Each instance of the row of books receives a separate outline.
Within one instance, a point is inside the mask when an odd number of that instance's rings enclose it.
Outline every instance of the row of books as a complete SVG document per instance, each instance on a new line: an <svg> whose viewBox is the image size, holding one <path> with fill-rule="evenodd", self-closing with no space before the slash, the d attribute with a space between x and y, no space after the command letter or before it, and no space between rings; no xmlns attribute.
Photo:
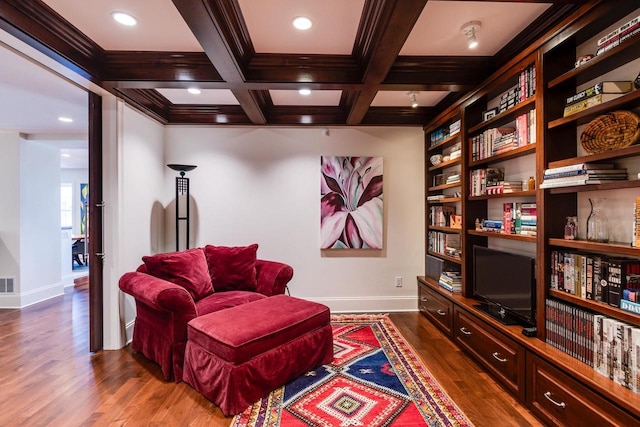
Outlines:
<svg viewBox="0 0 640 427"><path fill-rule="evenodd" d="M448 138L455 135L460 132L461 126L461 120L459 119L450 124L447 128L447 126L434 130L430 135L430 146L434 146Z"/></svg>
<svg viewBox="0 0 640 427"><path fill-rule="evenodd" d="M461 255L461 250L460 235L440 232L436 231L428 231L428 250L437 253L459 258Z"/></svg>
<svg viewBox="0 0 640 427"><path fill-rule="evenodd" d="M471 152L471 161L481 160L535 142L536 138L535 133L535 110L530 111L517 117L515 121L515 127L503 127L487 129L480 134L470 138Z"/></svg>
<svg viewBox="0 0 640 427"><path fill-rule="evenodd" d="M599 374L636 393L640 394L640 329L621 321L555 300L547 299L545 307L546 313L546 342L590 366Z"/></svg>
<svg viewBox="0 0 640 427"><path fill-rule="evenodd" d="M597 45L596 55L599 55L617 46L640 32L640 16L639 16L632 19L609 33L598 40Z"/></svg>
<svg viewBox="0 0 640 427"><path fill-rule="evenodd" d="M441 287L451 292L461 292L462 288L462 276L460 271L451 270L453 271L443 271L440 276L438 282Z"/></svg>
<svg viewBox="0 0 640 427"><path fill-rule="evenodd" d="M566 98L563 112L563 116L566 117L592 107L599 104L613 100L633 90L633 82L629 81L605 81L596 84L570 97Z"/></svg>
<svg viewBox="0 0 640 427"><path fill-rule="evenodd" d="M502 95L499 103L498 110L500 113L527 99L535 94L536 80L535 65L531 65L519 73L517 85Z"/></svg>
<svg viewBox="0 0 640 427"><path fill-rule="evenodd" d="M636 197L633 207L633 226L632 241L631 245L635 247L640 247L640 197Z"/></svg>
<svg viewBox="0 0 640 427"><path fill-rule="evenodd" d="M506 202L503 205L503 227L502 234L522 235L537 236L537 212L536 203Z"/></svg>
<svg viewBox="0 0 640 427"><path fill-rule="evenodd" d="M431 226L436 226L449 227L451 224L451 215L455 214L456 210L455 206L431 206L429 214L429 221Z"/></svg>
<svg viewBox="0 0 640 427"><path fill-rule="evenodd" d="M469 177L470 181L469 192L469 196L477 196L486 195L487 188L498 186L505 181L504 178L504 168L485 168L483 169L475 169L471 171Z"/></svg>
<svg viewBox="0 0 640 427"><path fill-rule="evenodd" d="M628 176L626 169L614 169L615 165L611 163L581 163L578 164L554 168L550 168L545 170L542 183L540 184L540 188L549 188L593 184L600 184L613 181L627 180Z"/></svg>
<svg viewBox="0 0 640 427"><path fill-rule="evenodd" d="M551 279L550 284L551 288L570 293L585 299L601 302L616 307L621 307L621 300L625 299L624 290L640 290L640 260L636 259L609 257L597 254L568 252L553 250L551 254ZM626 300L632 297L627 291Z"/></svg>

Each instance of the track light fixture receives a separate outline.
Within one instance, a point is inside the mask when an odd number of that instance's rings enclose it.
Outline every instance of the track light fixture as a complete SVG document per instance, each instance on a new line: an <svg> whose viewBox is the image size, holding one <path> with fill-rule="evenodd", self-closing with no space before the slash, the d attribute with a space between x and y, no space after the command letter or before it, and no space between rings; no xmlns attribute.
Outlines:
<svg viewBox="0 0 640 427"><path fill-rule="evenodd" d="M406 93L409 97L411 102L411 106L412 108L416 108L420 105L419 104L417 100L417 95L420 93L415 91L410 91Z"/></svg>
<svg viewBox="0 0 640 427"><path fill-rule="evenodd" d="M467 37L468 41L468 49L475 49L478 45L478 41L476 37L476 33L481 26L481 21L470 21L461 26L461 30L463 34Z"/></svg>

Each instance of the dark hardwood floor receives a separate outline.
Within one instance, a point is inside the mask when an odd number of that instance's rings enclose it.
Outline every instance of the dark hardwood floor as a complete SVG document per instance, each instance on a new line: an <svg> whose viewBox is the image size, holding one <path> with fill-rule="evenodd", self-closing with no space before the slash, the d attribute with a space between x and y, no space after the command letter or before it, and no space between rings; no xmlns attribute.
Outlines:
<svg viewBox="0 0 640 427"><path fill-rule="evenodd" d="M217 407L184 383L177 384L163 380L159 367L127 348L90 354L88 340L88 292L79 287L60 297L20 310L0 310L0 426L87 426L91 425L128 426L228 426L232 418L225 418ZM421 357L432 374L476 426L525 426L540 425L532 415L503 390L470 359L458 349L418 313L394 313L389 316Z"/></svg>

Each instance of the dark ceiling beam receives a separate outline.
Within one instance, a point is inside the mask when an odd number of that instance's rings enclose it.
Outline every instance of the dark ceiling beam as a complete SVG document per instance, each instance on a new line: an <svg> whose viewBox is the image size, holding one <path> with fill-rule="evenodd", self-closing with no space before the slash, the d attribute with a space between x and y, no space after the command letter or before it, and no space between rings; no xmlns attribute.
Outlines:
<svg viewBox="0 0 640 427"><path fill-rule="evenodd" d="M274 106L267 111L268 123L271 125L285 125L298 126L303 125L314 126L337 126L345 124L346 116L345 112L342 108L335 106Z"/></svg>
<svg viewBox="0 0 640 427"><path fill-rule="evenodd" d="M206 81L213 82L223 82L222 78L204 53L200 52L117 51L116 51L107 51L105 55L106 61L103 72L103 81L153 81L157 82L170 81L181 82L189 86L194 82Z"/></svg>
<svg viewBox="0 0 640 427"><path fill-rule="evenodd" d="M361 123L363 125L375 125L386 126L390 125L421 126L428 122L435 117L435 109L432 107L420 107L416 108L406 107L371 107L364 116Z"/></svg>
<svg viewBox="0 0 640 427"><path fill-rule="evenodd" d="M365 4L365 8L358 33L360 35L356 41L353 54L362 64L363 73L362 80L365 85L377 85L384 80L428 0L368 0ZM347 124L352 125L360 124L378 90L368 88L351 96L352 102L349 106Z"/></svg>
<svg viewBox="0 0 640 427"><path fill-rule="evenodd" d="M116 95L122 98L130 105L163 124L169 124L169 108L170 102L156 90L146 89L126 89L113 91Z"/></svg>
<svg viewBox="0 0 640 427"><path fill-rule="evenodd" d="M211 62L219 73L223 80L230 83L241 83L246 80L245 71L246 64L254 52L236 0L172 0L177 9L199 42ZM235 89L234 94L245 112L254 125L266 124L266 120L258 102L253 94L244 89Z"/></svg>
<svg viewBox="0 0 640 427"><path fill-rule="evenodd" d="M460 86L478 86L495 68L495 63L492 57L450 56L399 56L392 66L382 84L399 84L409 82L420 82L425 85Z"/></svg>
<svg viewBox="0 0 640 427"><path fill-rule="evenodd" d="M45 4L40 1L10 0L1 0L0 5L0 28L83 77L95 83L101 80L100 71L105 58L103 49Z"/></svg>
<svg viewBox="0 0 640 427"><path fill-rule="evenodd" d="M256 54L250 61L247 68L246 77L247 82L295 82L299 87L308 82L321 83L361 83L361 72L358 62L350 55L323 55L267 54Z"/></svg>
<svg viewBox="0 0 640 427"><path fill-rule="evenodd" d="M182 104L178 105L173 104L169 110L169 120L171 124L213 124L236 125L251 125L251 122L241 107L238 105L212 106L208 105L186 105Z"/></svg>

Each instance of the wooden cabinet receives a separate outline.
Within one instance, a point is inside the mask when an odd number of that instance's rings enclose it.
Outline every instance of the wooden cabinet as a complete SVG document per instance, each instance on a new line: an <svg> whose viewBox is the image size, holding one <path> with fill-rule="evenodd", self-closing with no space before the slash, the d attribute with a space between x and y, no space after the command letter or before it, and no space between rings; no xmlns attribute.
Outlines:
<svg viewBox="0 0 640 427"><path fill-rule="evenodd" d="M525 397L525 349L521 346L481 320L474 315L456 306L454 310L454 342L471 354L507 389L523 401Z"/></svg>
<svg viewBox="0 0 640 427"><path fill-rule="evenodd" d="M426 316L450 338L452 337L453 313L453 303L433 289L431 289L425 285L419 283L419 295L418 302L420 312Z"/></svg>
<svg viewBox="0 0 640 427"><path fill-rule="evenodd" d="M564 426L627 426L638 425L640 420L627 413L611 402L598 395L537 356L532 355L527 358L528 388L527 404L532 411L549 425Z"/></svg>

